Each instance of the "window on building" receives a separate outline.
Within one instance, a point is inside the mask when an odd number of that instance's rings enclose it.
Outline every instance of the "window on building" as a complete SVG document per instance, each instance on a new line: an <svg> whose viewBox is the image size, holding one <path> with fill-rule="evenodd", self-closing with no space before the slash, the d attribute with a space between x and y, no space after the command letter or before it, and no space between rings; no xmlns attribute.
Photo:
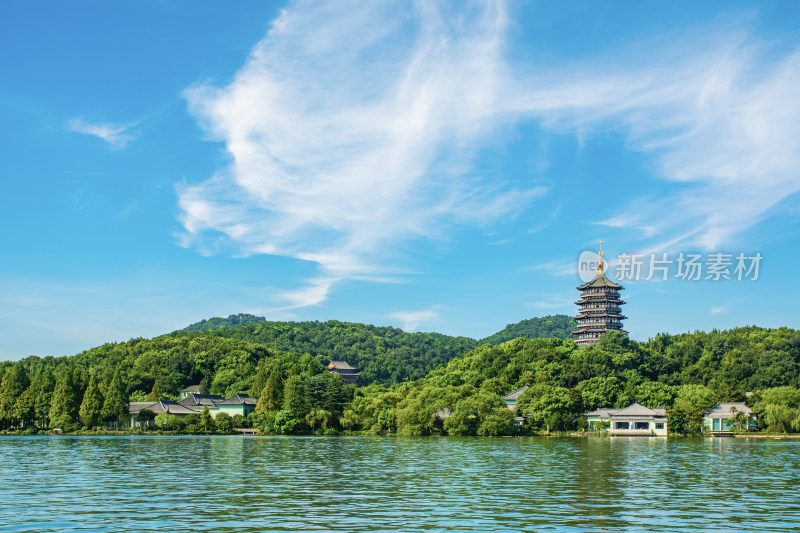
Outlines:
<svg viewBox="0 0 800 533"><path fill-rule="evenodd" d="M625 430L629 429L629 422L625 421L626 422L615 422L615 429Z"/></svg>
<svg viewBox="0 0 800 533"><path fill-rule="evenodd" d="M649 424L649 422L635 422L635 429L640 430L645 430L650 429Z"/></svg>
<svg viewBox="0 0 800 533"><path fill-rule="evenodd" d="M655 423L655 429L659 430L663 430L664 428L664 423L657 423L659 422Z"/></svg>

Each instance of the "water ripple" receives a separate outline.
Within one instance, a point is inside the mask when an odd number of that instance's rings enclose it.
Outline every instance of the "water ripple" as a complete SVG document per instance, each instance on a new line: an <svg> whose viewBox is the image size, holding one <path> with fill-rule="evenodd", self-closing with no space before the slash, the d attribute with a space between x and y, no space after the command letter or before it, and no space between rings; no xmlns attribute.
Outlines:
<svg viewBox="0 0 800 533"><path fill-rule="evenodd" d="M735 439L675 439L433 438L329 437L4 437L0 439L0 532L25 531L47 532L192 531L196 532L337 531L800 531L800 442Z"/></svg>

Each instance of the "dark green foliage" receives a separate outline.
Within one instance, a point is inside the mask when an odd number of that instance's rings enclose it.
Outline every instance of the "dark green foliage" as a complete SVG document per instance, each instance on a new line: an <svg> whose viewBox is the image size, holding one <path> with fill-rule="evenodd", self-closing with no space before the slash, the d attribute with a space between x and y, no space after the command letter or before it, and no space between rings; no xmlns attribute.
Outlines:
<svg viewBox="0 0 800 533"><path fill-rule="evenodd" d="M280 351L309 354L325 365L331 360L342 360L357 368L361 374L359 383L366 385L373 382L386 383L395 383L423 378L432 369L473 348L478 344L475 340L462 337L452 337L436 333L408 333L396 328L333 321L323 322L267 322L205 331L201 333L177 332L170 334L175 337L200 335L229 338L255 343Z"/></svg>
<svg viewBox="0 0 800 533"><path fill-rule="evenodd" d="M231 433L233 429L233 422L232 417L228 414L223 412L217 414L214 420L218 432L225 433Z"/></svg>
<svg viewBox="0 0 800 533"><path fill-rule="evenodd" d="M208 406L204 406L202 412L200 416L200 420L199 425L206 431L212 431L217 428L214 419L210 413Z"/></svg>
<svg viewBox="0 0 800 533"><path fill-rule="evenodd" d="M279 410L283 403L283 389L284 385L281 377L281 373L277 371L271 372L266 384L261 391L256 409L260 411L264 410L269 411L275 411Z"/></svg>
<svg viewBox="0 0 800 533"><path fill-rule="evenodd" d="M145 426L149 423L155 421L157 415L152 411L148 409L143 409L138 412L137 417L137 422Z"/></svg>
<svg viewBox="0 0 800 533"><path fill-rule="evenodd" d="M89 385L84 394L79 413L80 419L84 427L91 428L97 425L100 420L104 403L104 399L98 387L96 378L93 375L90 379Z"/></svg>
<svg viewBox="0 0 800 533"><path fill-rule="evenodd" d="M517 407L527 418L529 428L545 430L570 430L581 426L582 413L601 407L624 407L636 401L648 407L662 407L668 410L670 432L695 434L702 432L702 412L721 401L741 401L746 391L761 383L779 384L787 387L754 392L754 397L765 398L756 410L765 427L781 432L800 425L800 397L798 378L791 370L800 359L800 332L783 328L772 330L751 327L722 332L696 333L673 336L661 335L645 343L633 342L620 332L607 333L596 346L578 348L571 340L549 339L517 339L495 346L485 344L435 370L415 385L400 385L388 390L366 388L358 391L348 410L348 426L377 433L397 432L402 434L421 435L434 433L477 434L480 409L468 414L456 407L470 404L464 399L492 395L496 398L526 385L531 386L518 400ZM766 352L776 367L758 366ZM778 378L776 368L784 373Z"/></svg>
<svg viewBox="0 0 800 533"><path fill-rule="evenodd" d="M73 372L70 366L63 366L56 382L55 389L53 394L49 416L52 426L65 430L69 430L77 420L78 410L78 402L75 400L78 393L73 376Z"/></svg>
<svg viewBox="0 0 800 533"><path fill-rule="evenodd" d="M502 330L481 340L481 343L499 344L511 340L522 337L531 339L538 338L551 338L568 339L572 338L571 332L575 329L576 325L572 319L566 315L552 315L548 316L523 320L514 324L509 324Z"/></svg>
<svg viewBox="0 0 800 533"><path fill-rule="evenodd" d="M0 429L22 429L30 426L72 428L79 420L79 406L84 423L113 422L126 416L128 399L151 400L174 397L187 384L206 383L210 391L227 397L239 392L262 398L255 424L274 434L298 431L358 430L379 434L511 434L509 411L499 403L499 397L528 384L532 388L518 404L534 429L572 429L580 425L580 413L600 407L623 407L635 401L650 407L666 407L670 416L670 431L698 433L702 411L720 401L743 401L746 391L754 391L747 401L756 411L761 427L775 431L793 431L800 422L800 332L788 328L770 329L751 327L730 330L658 336L642 344L617 331L604 335L598 345L580 348L572 341L555 338L517 339L497 345L484 344L473 349L475 341L435 334L410 334L394 329L331 321L287 323L267 322L199 332L177 332L159 337L103 345L70 357L29 357L16 363L0 362ZM345 360L362 371L362 387L355 389L323 367L330 360ZM210 425L194 414L183 421L186 431L205 431ZM98 398L101 402L100 416L96 417Z"/></svg>
<svg viewBox="0 0 800 533"><path fill-rule="evenodd" d="M124 387L120 376L120 372L115 372L107 390L101 414L102 421L110 422L115 424L123 419L127 413L127 401L125 395Z"/></svg>
<svg viewBox="0 0 800 533"><path fill-rule="evenodd" d="M287 411L292 414L295 418L301 418L307 413L307 396L305 382L301 376L293 375L286 380L283 396L283 410Z"/></svg>
<svg viewBox="0 0 800 533"><path fill-rule="evenodd" d="M28 376L24 367L18 364L13 366L9 370L5 372L0 383L0 423L2 428L11 427L18 427L23 414L19 405L18 401L28 387Z"/></svg>

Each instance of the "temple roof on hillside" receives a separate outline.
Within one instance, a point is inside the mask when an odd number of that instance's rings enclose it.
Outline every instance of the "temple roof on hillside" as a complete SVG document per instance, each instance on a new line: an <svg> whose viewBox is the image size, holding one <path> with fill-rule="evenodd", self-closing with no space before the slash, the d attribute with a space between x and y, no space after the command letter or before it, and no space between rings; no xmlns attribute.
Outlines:
<svg viewBox="0 0 800 533"><path fill-rule="evenodd" d="M624 288L620 285L615 283L610 280L602 273L598 273L592 280L584 284L577 287L578 290L583 290L594 287L607 287L614 288L620 290Z"/></svg>
<svg viewBox="0 0 800 533"><path fill-rule="evenodd" d="M259 399L255 398L252 398L245 394L236 394L228 399L217 402L217 405L223 406L224 405L256 405Z"/></svg>
<svg viewBox="0 0 800 533"><path fill-rule="evenodd" d="M356 368L350 366L347 362L341 361L331 361L328 366L329 369L334 370L356 370Z"/></svg>
<svg viewBox="0 0 800 533"><path fill-rule="evenodd" d="M705 411L704 414L709 416L724 417L724 416L733 417L732 408L747 415L752 413L751 409L743 402L721 402L712 408Z"/></svg>
<svg viewBox="0 0 800 533"><path fill-rule="evenodd" d="M190 393L195 392L195 393L199 392L200 388L199 384L195 385L192 385L188 386L180 391L182 393Z"/></svg>
<svg viewBox="0 0 800 533"><path fill-rule="evenodd" d="M513 400L517 400L521 394L530 386L526 385L506 395L501 397L501 400L508 401Z"/></svg>

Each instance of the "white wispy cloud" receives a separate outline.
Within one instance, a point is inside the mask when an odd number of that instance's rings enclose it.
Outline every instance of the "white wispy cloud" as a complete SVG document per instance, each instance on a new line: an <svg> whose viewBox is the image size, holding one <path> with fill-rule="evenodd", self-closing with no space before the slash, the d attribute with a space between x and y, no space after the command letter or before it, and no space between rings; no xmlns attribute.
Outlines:
<svg viewBox="0 0 800 533"><path fill-rule="evenodd" d="M667 35L557 65L516 64L506 52L507 8L503 1L467 3L413 3L399 9L395 2L298 2L282 12L229 85L200 84L185 91L190 110L212 138L225 143L231 163L203 183L177 186L184 245L212 252L223 242L246 254L277 254L315 262L320 271L307 285L282 295L289 308L323 303L336 283L345 279L373 279L401 269L397 251L417 239L446 239L452 227L463 225L490 225L520 213L548 191L535 183L517 191L473 169L475 153L493 132L517 122L537 122L546 132L575 134L582 142L610 131L625 137L628 148L651 155L661 179L672 184L671 193L655 198L640 198L600 224L640 230L642 238L714 248L765 217L772 205L800 189L800 102L794 94L800 83L800 52L776 53L748 32L745 24L726 22L682 34Z"/></svg>
<svg viewBox="0 0 800 533"><path fill-rule="evenodd" d="M439 314L435 309L431 308L430 309L414 311L400 311L389 314L390 319L397 321L401 323L401 328L406 331L415 331L420 325L439 319Z"/></svg>
<svg viewBox="0 0 800 533"><path fill-rule="evenodd" d="M301 2L281 14L231 83L222 87L199 85L185 92L190 109L213 138L224 141L231 158L230 165L202 184L178 186L185 245L203 246L204 238L221 234L244 252L285 255L316 262L321 273L305 287L285 295L292 305L310 305L324 301L332 285L343 279L382 277L396 268L396 250L415 239L444 239L453 225L488 225L521 212L547 189L533 185L525 189L513 189L472 171L473 151L480 137L488 133L499 113L497 78L503 78L501 57L506 16L502 2L477 3L458 13L439 4L418 4L403 12L390 2L371 2L345 5L334 2Z"/></svg>
<svg viewBox="0 0 800 533"><path fill-rule="evenodd" d="M86 121L82 116L69 121L66 126L69 131L94 136L99 138L106 142L113 149L122 149L131 141L135 139L135 135L129 131L138 124L138 121L126 124L100 123L93 123Z"/></svg>
<svg viewBox="0 0 800 533"><path fill-rule="evenodd" d="M717 306L711 306L710 310L710 314L715 315L721 314L727 312L727 311L729 307L728 305L721 305Z"/></svg>
<svg viewBox="0 0 800 533"><path fill-rule="evenodd" d="M800 101L795 96L800 83L800 49L779 53L747 31L743 24L726 22L682 34L669 34L572 64L528 79L525 86L544 87L538 90L512 89L515 112L527 113L555 131L570 131L584 135L613 131L625 136L628 148L651 154L658 167L658 177L674 183L673 192L661 198L639 198L602 224L639 230L642 237L674 241L678 235L681 241L708 249L718 248L743 230L762 220L776 203L800 190Z"/></svg>

